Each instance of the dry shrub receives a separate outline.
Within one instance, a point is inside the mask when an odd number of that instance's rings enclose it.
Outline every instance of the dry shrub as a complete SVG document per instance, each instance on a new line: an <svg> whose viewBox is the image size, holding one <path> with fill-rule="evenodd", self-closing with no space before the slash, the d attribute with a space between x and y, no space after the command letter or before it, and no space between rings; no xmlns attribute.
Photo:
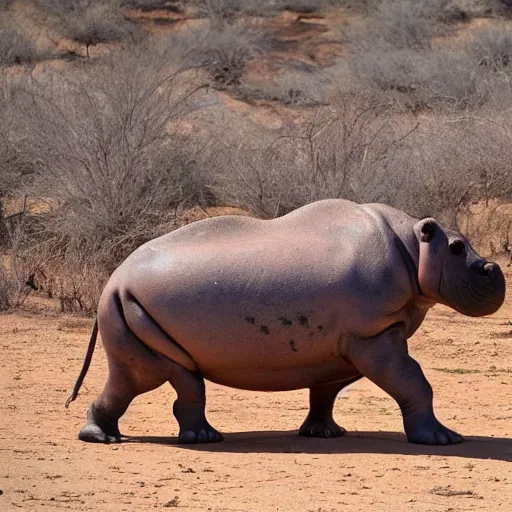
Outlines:
<svg viewBox="0 0 512 512"><path fill-rule="evenodd" d="M2 28L0 25L0 65L6 65L23 64L33 62L40 58L40 55L34 43L24 37L21 33L14 29L6 28Z"/></svg>
<svg viewBox="0 0 512 512"><path fill-rule="evenodd" d="M0 311L10 311L19 307L23 303L25 298L24 293L20 296L20 292L23 288L20 285L19 281L7 269L0 265Z"/></svg>
<svg viewBox="0 0 512 512"><path fill-rule="evenodd" d="M500 27L496 27L480 30L473 33L467 48L467 52L478 65L487 69L491 72L498 73L510 74L512 69L512 32L505 26Z"/></svg>
<svg viewBox="0 0 512 512"><path fill-rule="evenodd" d="M483 200L469 204L458 214L458 224L460 228L471 241L479 253L485 256L490 256L506 252L510 252L510 247L512 247L512 204L504 204L499 200L494 199L489 201Z"/></svg>
<svg viewBox="0 0 512 512"><path fill-rule="evenodd" d="M505 27L475 32L465 47L455 50L433 48L420 51L406 49L400 50L389 50L379 49L370 53L356 50L349 60L350 69L356 78L365 86L374 87L383 92L392 93L394 97L406 105L421 105L425 108L436 109L453 109L464 110L477 108L508 87L512 65L512 38L510 33Z"/></svg>
<svg viewBox="0 0 512 512"><path fill-rule="evenodd" d="M32 275L33 269L31 260L39 255L33 254L27 245L27 238L24 223L24 216L20 215L6 224L4 233L5 237L1 245L0 260L0 311L10 311L19 307L23 304L32 290L29 284L29 277ZM27 258L28 254L31 258Z"/></svg>
<svg viewBox="0 0 512 512"><path fill-rule="evenodd" d="M165 9L169 10L173 12L181 12L182 8L176 0L124 0L120 3L122 7L127 7L135 9L139 9L143 11L149 11L158 9L160 10Z"/></svg>
<svg viewBox="0 0 512 512"><path fill-rule="evenodd" d="M185 37L190 41L194 63L203 67L208 71L216 87L223 89L238 86L242 83L245 71L250 60L271 48L272 38L263 32L247 26L242 22L231 25L225 25L219 28L214 27L200 32L192 32Z"/></svg>
<svg viewBox="0 0 512 512"><path fill-rule="evenodd" d="M219 24L226 22L230 23L235 19L245 15L256 16L271 16L283 10L289 10L301 13L310 13L319 11L333 5L344 4L339 0L233 0L199 0L193 3L203 6L205 16L206 15Z"/></svg>
<svg viewBox="0 0 512 512"><path fill-rule="evenodd" d="M377 48L392 49L398 50L403 49L421 49L430 48L433 37L447 33L449 28L446 22L446 15L448 4L448 0L427 0L420 2L413 0L384 0L376 4L371 11L364 29L353 35L355 42L370 51Z"/></svg>
<svg viewBox="0 0 512 512"><path fill-rule="evenodd" d="M487 104L474 111L473 115L461 115L456 111L449 116L439 115L417 122L398 114L393 103L383 103L355 95L342 97L329 106L311 110L309 122L285 126L280 136L257 132L250 125L246 131L233 123L233 128L241 135L238 141L231 139L225 142L226 152L216 161L211 157L209 161L217 170L216 193L222 203L238 205L261 217L272 218L319 199L340 197L358 202L384 202L419 218L433 216L449 227L461 229L460 217L473 202L486 198L502 203L512 198L512 177L508 171L512 166L509 148L512 138L508 108L501 114ZM503 109L508 103L502 98L495 100ZM484 241L476 238L478 245Z"/></svg>
<svg viewBox="0 0 512 512"><path fill-rule="evenodd" d="M24 149L37 163L35 179L32 188L34 195L53 198L52 211L38 215L41 230L31 239L40 251L48 254L47 264L39 265L38 270L48 276L60 275L53 286L67 309L72 306L84 311L89 311L102 281L133 249L154 236L162 224L171 223L178 209L186 204L202 202L209 193L196 163L193 147L186 145L178 130L171 130L172 126L201 106L208 98L201 77L192 69L184 67L173 61L165 50L153 53L151 58L141 47L113 53L101 62L74 70L65 76L50 72L40 82L28 81L16 99L31 132L24 141Z"/></svg>
<svg viewBox="0 0 512 512"><path fill-rule="evenodd" d="M506 148L510 146L512 133L506 112L501 123L501 128L497 129L499 116L496 112L488 112L487 107L478 114L452 118L436 118L422 125L406 140L402 141L402 146L392 159L394 172L402 183L401 193L398 197L397 206L418 217L434 216L451 228L463 228L459 223L459 214L466 211L471 203L479 200L490 201L496 199L500 202L508 200L512 197L512 177L508 171L512 164L510 153ZM489 117L485 120L482 116L487 110Z"/></svg>
<svg viewBox="0 0 512 512"><path fill-rule="evenodd" d="M5 77L0 79L0 195L0 202L3 197L7 197L16 191L25 183L30 180L32 172L32 162L19 143L26 135L27 127L22 124L20 114L15 105L13 98L16 92L17 85L14 80L9 80Z"/></svg>
<svg viewBox="0 0 512 512"><path fill-rule="evenodd" d="M296 107L309 107L328 104L329 91L333 88L333 82L328 75L317 67L301 63L296 66L291 66L288 62L286 67L281 69L276 79L271 78L260 83L256 84L244 84L236 90L237 96L248 100L264 100L277 101L285 105Z"/></svg>
<svg viewBox="0 0 512 512"><path fill-rule="evenodd" d="M42 11L50 15L53 20L53 25L63 36L74 40L86 46L87 55L89 55L89 47L96 44L120 41L129 36L133 38L140 34L139 28L124 17L120 0L37 0L38 5Z"/></svg>
<svg viewBox="0 0 512 512"><path fill-rule="evenodd" d="M477 17L490 16L498 16L507 15L507 14L512 6L512 2L509 0L453 0L452 3L471 16Z"/></svg>
<svg viewBox="0 0 512 512"><path fill-rule="evenodd" d="M308 123L289 127L282 135L271 139L258 137L262 142L260 146L254 146L254 142L241 139L224 164L231 170L219 177L217 194L223 202L246 208L261 217L270 218L286 213L298 207L313 201L326 198L344 198L364 202L381 201L388 202L392 189L385 181L387 160L398 139L407 135L408 129L400 129L392 123L392 105L378 103L360 96L341 97L332 106L316 109L312 112Z"/></svg>

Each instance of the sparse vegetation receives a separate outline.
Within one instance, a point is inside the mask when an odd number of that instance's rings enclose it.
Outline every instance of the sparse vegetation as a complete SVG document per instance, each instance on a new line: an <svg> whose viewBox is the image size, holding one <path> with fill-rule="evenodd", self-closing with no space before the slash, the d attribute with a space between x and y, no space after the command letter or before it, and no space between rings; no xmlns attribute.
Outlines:
<svg viewBox="0 0 512 512"><path fill-rule="evenodd" d="M437 371L445 373L453 374L457 374L461 375L466 374L477 374L482 372L480 370L472 369L468 369L456 368L452 369L448 368L433 368Z"/></svg>
<svg viewBox="0 0 512 512"><path fill-rule="evenodd" d="M446 486L435 486L430 492L437 495L446 497L461 496L465 496L478 497L477 494L470 490L457 490L453 489L450 485Z"/></svg>
<svg viewBox="0 0 512 512"><path fill-rule="evenodd" d="M491 248L506 247L512 221L501 220L499 206L512 198L510 95L512 40L504 3L463 0L393 0L357 2L329 0L319 2L268 0L241 2L236 0L182 1L140 0L32 0L56 37L69 38L86 47L83 53L90 56L89 47L104 42L113 43L90 59L57 66L40 66L36 73L24 73L22 65L42 56L11 22L0 33L0 63L6 68L17 65L5 75L0 94L0 225L2 309L13 308L34 288L60 300L61 310L92 313L103 284L116 265L140 243L187 222L186 210L229 205L268 219L318 199L340 197L360 202L382 201L418 217L435 216L444 224L484 236L467 221L478 202L501 227ZM303 13L342 6L359 20L345 27L342 43L328 32L318 32L318 45L341 45L345 53L326 68L315 57L316 46L297 37L309 25L300 18ZM126 7L144 10L161 9L196 17L192 28L183 25L170 36L137 36L143 29L123 17ZM474 16L502 18L477 30L459 30ZM285 8L299 13L281 15ZM455 373L467 371L438 369Z"/></svg>
<svg viewBox="0 0 512 512"><path fill-rule="evenodd" d="M259 31L248 27L241 24L226 25L218 28L214 27L200 34L191 34L195 41L195 47L192 56L196 64L207 69L215 85L222 89L241 85L248 63L254 58L271 48L273 39Z"/></svg>
<svg viewBox="0 0 512 512"><path fill-rule="evenodd" d="M135 25L124 18L120 0L36 0L40 9L52 17L54 27L61 35L84 45L88 56L90 46L105 43L118 42L130 36L134 37L139 30Z"/></svg>

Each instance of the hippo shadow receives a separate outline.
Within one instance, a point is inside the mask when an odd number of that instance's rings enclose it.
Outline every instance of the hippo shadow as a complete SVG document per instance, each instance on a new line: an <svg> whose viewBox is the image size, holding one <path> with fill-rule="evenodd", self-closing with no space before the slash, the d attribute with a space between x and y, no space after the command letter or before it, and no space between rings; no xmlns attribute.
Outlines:
<svg viewBox="0 0 512 512"><path fill-rule="evenodd" d="M450 457L460 457L480 459L491 459L512 462L512 439L477 436L466 436L464 444L445 446L429 446L407 443L405 435L395 432L367 432L363 431L348 433L343 438L333 439L316 439L297 436L297 431L251 431L249 432L237 432L224 434L225 441L221 443L186 445L177 445L177 437L130 436L125 438L124 442L149 444L170 445L191 450L223 453L297 453L320 454L366 453L376 454L431 455Z"/></svg>

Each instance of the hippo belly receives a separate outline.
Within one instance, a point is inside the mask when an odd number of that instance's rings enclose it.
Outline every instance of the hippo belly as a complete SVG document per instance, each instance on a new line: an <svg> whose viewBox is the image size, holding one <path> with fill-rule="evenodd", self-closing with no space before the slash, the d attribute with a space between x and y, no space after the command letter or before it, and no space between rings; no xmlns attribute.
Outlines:
<svg viewBox="0 0 512 512"><path fill-rule="evenodd" d="M132 295L163 331L191 356L203 376L212 381L236 388L267 391L298 389L333 382L351 380L360 374L339 355L340 340L352 335L374 335L401 319L400 308L387 296L395 291L382 287L380 276L366 275L358 270L363 258L353 254L353 246L332 253L329 263L325 263L325 252L317 248L326 241L310 237L310 244L297 243L295 247L289 239L278 235L271 239L267 236L264 240L254 242L248 250L243 244L234 245L217 240L215 245L202 248L200 243L167 245L168 250L151 247L143 251L132 261L125 263L119 288L121 297ZM289 258L282 258L286 253L295 255L291 265ZM381 274L386 283L386 267Z"/></svg>

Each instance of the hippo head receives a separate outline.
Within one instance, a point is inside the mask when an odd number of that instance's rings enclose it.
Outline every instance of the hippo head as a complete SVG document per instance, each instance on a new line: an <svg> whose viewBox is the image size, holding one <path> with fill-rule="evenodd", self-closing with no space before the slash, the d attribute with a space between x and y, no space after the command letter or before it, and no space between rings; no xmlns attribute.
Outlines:
<svg viewBox="0 0 512 512"><path fill-rule="evenodd" d="M420 221L413 227L419 243L418 281L422 294L428 298L446 305L465 315L472 316L482 316L491 314L497 311L504 301L505 295L505 281L504 276L498 264L489 261L479 256L471 246L465 237L458 232L446 229L433 219L429 218Z"/></svg>

